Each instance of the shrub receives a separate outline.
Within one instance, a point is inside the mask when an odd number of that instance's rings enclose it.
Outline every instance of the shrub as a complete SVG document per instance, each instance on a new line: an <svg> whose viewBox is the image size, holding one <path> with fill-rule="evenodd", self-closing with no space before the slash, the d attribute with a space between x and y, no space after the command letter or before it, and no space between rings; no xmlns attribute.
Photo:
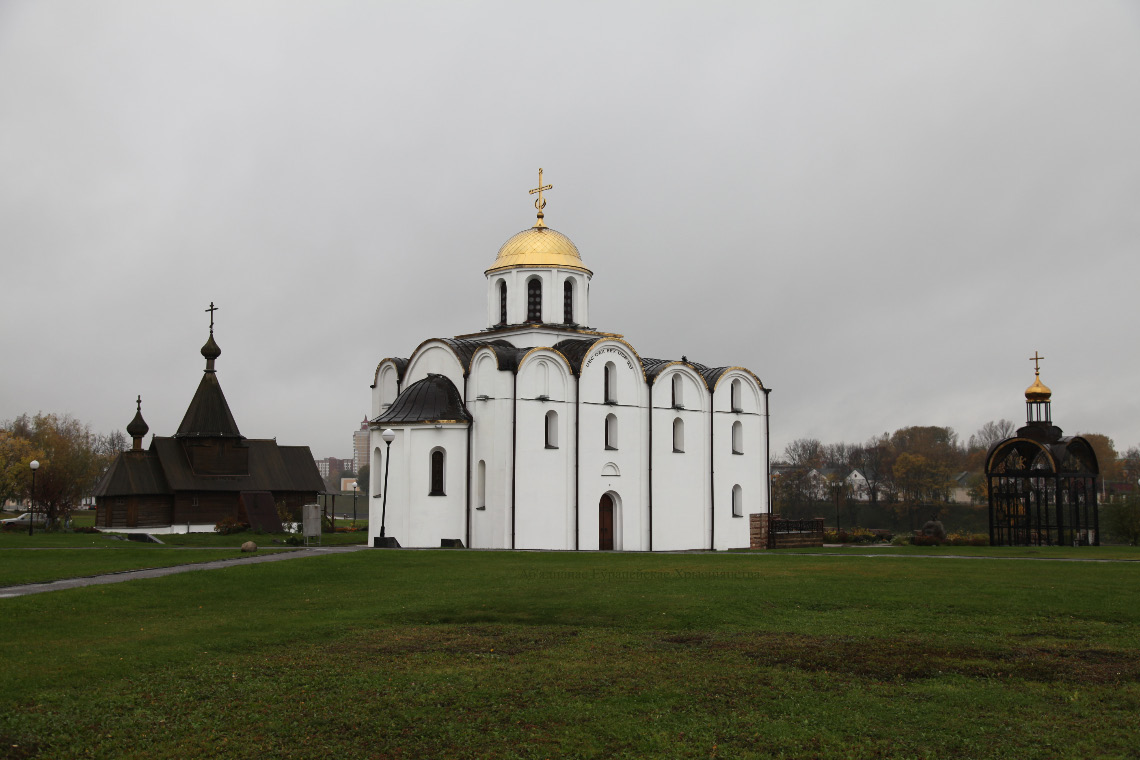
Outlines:
<svg viewBox="0 0 1140 760"><path fill-rule="evenodd" d="M891 540L891 544L897 546L902 546L911 545L912 541L911 536L900 535L896 535Z"/></svg>
<svg viewBox="0 0 1140 760"><path fill-rule="evenodd" d="M73 533L90 534L97 534L101 532L100 530L92 526L78 526L73 528Z"/></svg>
<svg viewBox="0 0 1140 760"><path fill-rule="evenodd" d="M229 535L239 533L248 529L249 525L238 520L232 516L227 516L218 521L214 528L215 532L221 535Z"/></svg>
<svg viewBox="0 0 1140 760"><path fill-rule="evenodd" d="M946 543L952 546L987 546L989 542L988 536L984 534L973 534L958 531L947 535Z"/></svg>
<svg viewBox="0 0 1140 760"><path fill-rule="evenodd" d="M911 544L917 546L940 546L943 542L943 540L937 536L930 536L919 533L913 536L911 540Z"/></svg>

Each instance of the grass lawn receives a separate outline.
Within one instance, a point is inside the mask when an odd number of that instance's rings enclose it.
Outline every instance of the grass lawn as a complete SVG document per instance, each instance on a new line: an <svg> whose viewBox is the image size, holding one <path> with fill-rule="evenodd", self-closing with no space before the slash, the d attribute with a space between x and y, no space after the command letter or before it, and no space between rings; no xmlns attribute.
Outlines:
<svg viewBox="0 0 1140 760"><path fill-rule="evenodd" d="M469 552L455 551L373 551L258 565L0 600L0 757L291 758L577 757L1040 758L1134 757L1140 736L1140 564L814 557L785 553L670 555Z"/></svg>
<svg viewBox="0 0 1140 760"><path fill-rule="evenodd" d="M870 545L829 546L820 548L786 549L776 550L782 554L835 554L853 556L864 554L873 554L891 556L958 556L1008 558L1055 559L1140 560L1140 547L1121 545L1094 547L1026 547L920 546L895 546L878 544Z"/></svg>

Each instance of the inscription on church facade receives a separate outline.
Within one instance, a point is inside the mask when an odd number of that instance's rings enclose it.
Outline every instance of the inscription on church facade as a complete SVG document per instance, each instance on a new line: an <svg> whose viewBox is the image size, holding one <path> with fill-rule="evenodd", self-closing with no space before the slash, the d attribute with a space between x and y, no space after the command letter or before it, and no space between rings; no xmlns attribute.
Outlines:
<svg viewBox="0 0 1140 760"><path fill-rule="evenodd" d="M596 352L586 361L585 366L589 367L595 359L605 354L616 354L625 362L628 368L632 370L634 366L633 362L626 353L615 347L603 347Z"/></svg>

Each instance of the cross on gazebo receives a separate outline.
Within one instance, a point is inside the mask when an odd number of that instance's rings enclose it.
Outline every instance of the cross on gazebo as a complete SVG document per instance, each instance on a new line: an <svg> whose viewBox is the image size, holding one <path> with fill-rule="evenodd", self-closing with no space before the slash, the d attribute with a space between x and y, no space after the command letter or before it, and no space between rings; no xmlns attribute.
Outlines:
<svg viewBox="0 0 1140 760"><path fill-rule="evenodd" d="M204 310L210 313L210 332L212 336L214 324L214 316L213 312L218 311L218 306L217 308L211 300L209 309Z"/></svg>
<svg viewBox="0 0 1140 760"><path fill-rule="evenodd" d="M1045 358L1038 355L1036 350L1034 357L1030 357L1030 361L1034 361L1035 365L1035 374L1039 376L1039 362Z"/></svg>

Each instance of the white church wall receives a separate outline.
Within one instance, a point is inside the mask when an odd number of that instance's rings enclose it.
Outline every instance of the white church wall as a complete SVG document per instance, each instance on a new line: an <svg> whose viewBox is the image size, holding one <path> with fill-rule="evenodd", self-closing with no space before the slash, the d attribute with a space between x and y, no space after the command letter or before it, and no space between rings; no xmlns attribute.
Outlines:
<svg viewBox="0 0 1140 760"><path fill-rule="evenodd" d="M395 399L398 395L398 372L394 363L389 360L384 360L377 371L375 384L372 390L372 408L371 417L374 418L380 415Z"/></svg>
<svg viewBox="0 0 1140 760"><path fill-rule="evenodd" d="M604 340L595 345L584 359L579 384L581 437L579 453L579 547L584 550L599 548L599 507L602 496L609 491L615 494L615 549L647 550L648 501L644 475L647 469L648 390L637 354L622 340ZM606 417L612 414L617 421L616 448L606 450ZM613 366L613 403L606 403L605 368L607 364ZM611 474L615 468L620 475Z"/></svg>
<svg viewBox="0 0 1140 760"><path fill-rule="evenodd" d="M715 409L714 450L715 506L714 529L715 545L718 550L749 547L749 515L768 512L766 473L767 451L763 394L752 375L739 370L731 370L722 376L716 386L713 399ZM740 517L733 516L733 488L740 486ZM739 454L733 452L733 426L740 423ZM739 381L738 402L734 411L732 386L734 381Z"/></svg>
<svg viewBox="0 0 1140 760"><path fill-rule="evenodd" d="M653 549L661 550L707 549L710 545L710 490L709 396L703 380L687 365L678 364L661 373L654 384L653 435ZM680 379L683 409L672 408L674 376ZM674 450L674 428L676 420L680 420L683 427L682 453Z"/></svg>
<svg viewBox="0 0 1140 760"><path fill-rule="evenodd" d="M554 549L573 549L573 516L574 494L573 471L574 440L572 379L568 365L560 355L549 349L537 349L528 353L521 362L518 375L517 429L518 443L518 466L515 474L517 506L515 529L515 548ZM547 417L550 412L554 413L550 447L547 443Z"/></svg>
<svg viewBox="0 0 1140 760"><path fill-rule="evenodd" d="M471 373L468 379L467 407L474 420L471 442L471 455L474 490L471 513L471 546L475 548L510 548L510 518L511 502L510 479L514 373L498 369L493 349L481 348L473 355ZM483 481L479 482L479 462L483 462Z"/></svg>
<svg viewBox="0 0 1140 760"><path fill-rule="evenodd" d="M553 268L527 268L494 273L487 278L487 327L494 327L500 324L500 283L505 283L507 288L507 325L526 324L528 316L528 280L539 279L542 287L542 321L551 324L564 324L564 281L571 280L573 284L573 314L575 323L583 325L588 324L588 278L584 273L573 270ZM533 342L526 345L537 345Z"/></svg>
<svg viewBox="0 0 1140 760"><path fill-rule="evenodd" d="M431 374L439 374L448 377L461 393L463 389L464 369L454 351L444 343L434 340L424 341L414 352L406 369L403 384L405 388Z"/></svg>

